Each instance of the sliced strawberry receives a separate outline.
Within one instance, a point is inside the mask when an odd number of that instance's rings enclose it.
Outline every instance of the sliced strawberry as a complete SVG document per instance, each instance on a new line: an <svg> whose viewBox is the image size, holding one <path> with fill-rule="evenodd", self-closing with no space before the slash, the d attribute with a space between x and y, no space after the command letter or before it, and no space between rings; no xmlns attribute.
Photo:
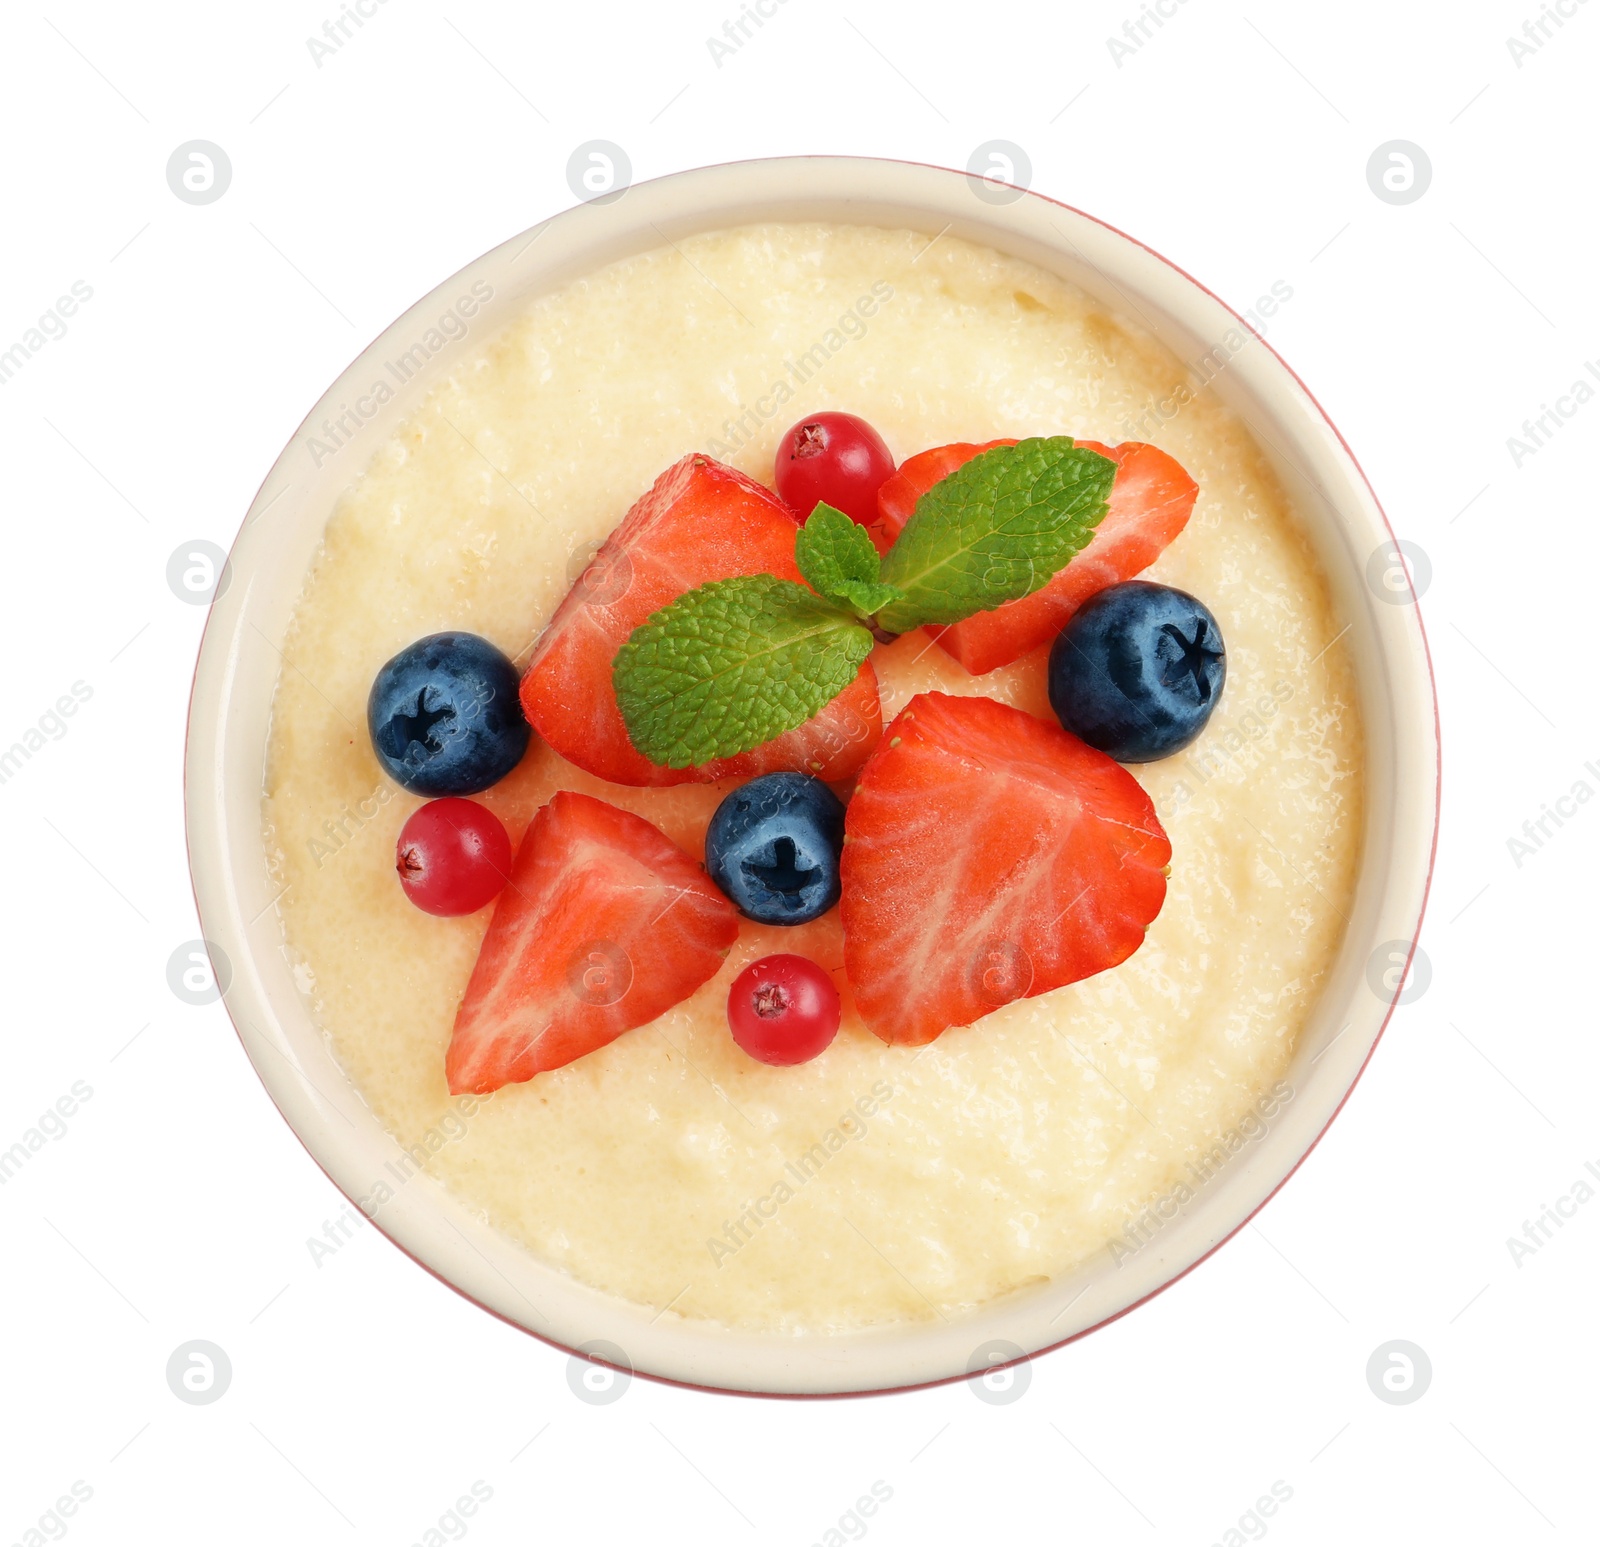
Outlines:
<svg viewBox="0 0 1600 1547"><path fill-rule="evenodd" d="M1040 591L943 629L930 629L940 646L976 676L995 670L1054 638L1082 603L1100 590L1135 576L1152 563L1186 526L1199 489L1179 463L1155 446L1131 441L1112 448L1091 440L1078 443L1119 463L1107 509L1089 544ZM879 491L879 511L885 547L900 532L923 492L980 452L1016 441L1000 440L982 444L956 443L910 457Z"/></svg>
<svg viewBox="0 0 1600 1547"><path fill-rule="evenodd" d="M643 818L581 793L560 790L535 816L522 840L510 880L500 895L455 1021L445 1064L449 1090L482 1094L563 1066L659 1016L715 975L738 934L737 913L696 862Z"/></svg>
<svg viewBox="0 0 1600 1547"><path fill-rule="evenodd" d="M864 769L847 808L841 906L846 970L862 1019L886 1043L920 1045L1018 998L1037 995L1113 967L1135 952L1163 902L1171 850L1149 798L1127 770L1057 727L988 698L926 693L915 696L890 726Z"/></svg>
<svg viewBox="0 0 1600 1547"><path fill-rule="evenodd" d="M662 474L616 528L562 603L541 637L521 684L521 700L528 721L560 755L590 773L619 784L650 787L748 777L779 770L801 770L832 782L856 773L882 732L875 671L865 662L851 685L807 723L751 751L694 768L675 770L652 763L633 747L616 701L611 668L618 649L648 616L703 582L762 572L799 582L794 555L796 522L786 506L750 478L703 455L689 455Z"/></svg>

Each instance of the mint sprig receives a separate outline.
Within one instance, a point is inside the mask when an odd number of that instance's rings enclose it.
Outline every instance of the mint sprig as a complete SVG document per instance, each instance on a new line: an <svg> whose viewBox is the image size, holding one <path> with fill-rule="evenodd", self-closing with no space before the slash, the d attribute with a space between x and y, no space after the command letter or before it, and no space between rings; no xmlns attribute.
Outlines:
<svg viewBox="0 0 1600 1547"><path fill-rule="evenodd" d="M633 631L613 660L613 686L631 741L645 757L669 768L684 768L748 751L806 722L849 685L879 638L926 624L947 625L1039 590L1087 544L1105 513L1117 464L1065 437L1034 438L981 453L924 493L893 547L881 560L868 533L840 510L820 503L796 536L796 564L810 587L763 573L707 583L677 598Z"/></svg>
<svg viewBox="0 0 1600 1547"><path fill-rule="evenodd" d="M870 617L903 595L895 586L883 584L879 578L879 555L867 531L843 512L825 503L818 504L796 537L796 564L814 591L863 617Z"/></svg>
<svg viewBox="0 0 1600 1547"><path fill-rule="evenodd" d="M1088 543L1105 512L1117 464L1064 436L1027 440L981 453L926 491L883 563L881 579L901 591L902 598L883 607L879 625L895 634L923 624L947 625L1039 590Z"/></svg>
<svg viewBox="0 0 1600 1547"><path fill-rule="evenodd" d="M847 687L874 646L873 635L849 614L795 582L760 573L704 584L656 613L630 635L613 662L613 680L624 721L635 747L652 762L682 769L746 751L804 723Z"/></svg>

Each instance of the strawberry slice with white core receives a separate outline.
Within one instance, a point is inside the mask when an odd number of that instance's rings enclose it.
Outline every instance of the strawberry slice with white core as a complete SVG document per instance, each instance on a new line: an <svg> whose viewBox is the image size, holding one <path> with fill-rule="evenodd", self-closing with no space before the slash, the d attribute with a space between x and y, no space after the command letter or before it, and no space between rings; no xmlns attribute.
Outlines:
<svg viewBox="0 0 1600 1547"><path fill-rule="evenodd" d="M847 810L841 901L845 966L858 1009L871 1030L888 1044L924 1045L951 1027L966 1026L1012 1000L1038 995L1113 967L1137 950L1164 900L1171 847L1145 791L1121 765L1052 724L987 698L928 693L916 695L890 726L862 773Z"/></svg>
<svg viewBox="0 0 1600 1547"><path fill-rule="evenodd" d="M1150 565L1185 527L1197 499L1198 487L1178 462L1155 446L1131 441L1112 448L1094 441L1075 443L1115 461L1118 467L1106 510L1089 543L1039 591L944 628L929 628L939 645L974 675L984 674L1012 662L1053 639L1081 605L1100 590L1134 577ZM894 538L910 518L920 496L980 452L1017 443L1012 439L979 444L959 443L935 448L908 459L878 492L880 522L885 544Z"/></svg>
<svg viewBox="0 0 1600 1547"><path fill-rule="evenodd" d="M624 786L661 786L753 777L778 770L802 771L830 782L851 778L876 744L882 724L875 672L866 661L844 691L804 724L748 752L695 767L675 769L652 763L632 745L617 702L612 673L615 656L632 632L652 614L705 582L761 573L801 582L794 555L797 521L785 505L754 480L703 455L691 454L664 472L607 539L542 633L520 687L525 717L557 753L589 773Z"/></svg>
<svg viewBox="0 0 1600 1547"><path fill-rule="evenodd" d="M569 1063L664 1014L715 975L738 935L738 914L697 862L643 818L581 793L560 790L535 816L522 840L510 879L501 893L457 1014L445 1064L450 1092L486 1093Z"/></svg>

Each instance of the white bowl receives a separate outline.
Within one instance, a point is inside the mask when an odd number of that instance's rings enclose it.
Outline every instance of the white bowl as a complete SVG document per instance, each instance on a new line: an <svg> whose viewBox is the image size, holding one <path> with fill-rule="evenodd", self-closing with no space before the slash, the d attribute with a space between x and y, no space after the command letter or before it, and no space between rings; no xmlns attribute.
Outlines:
<svg viewBox="0 0 1600 1547"><path fill-rule="evenodd" d="M1197 360L1233 330L1248 338L1213 386L1251 428L1297 507L1323 567L1355 666L1366 733L1366 833L1351 917L1339 956L1286 1077L1295 1095L1145 1247L1116 1265L1110 1255L953 1322L819 1337L744 1333L664 1316L587 1287L501 1235L434 1179L419 1175L383 1206L374 1223L410 1256L480 1305L552 1343L679 1383L744 1392L793 1395L880 1391L945 1380L1066 1342L1127 1311L1195 1266L1248 1220L1297 1167L1346 1099L1386 1024L1417 934L1431 873L1438 805L1438 737L1431 668L1414 598L1368 578L1391 565L1394 535L1349 449L1295 374L1218 299L1159 255L1091 217L1032 193L996 203L996 189L952 170L863 158L800 158L728 164L674 175L571 210L482 256L421 301L375 341L327 391L265 479L232 549L230 583L213 604L199 657L187 729L186 804L190 859L204 936L232 965L225 1003L264 1086L314 1159L351 1200L365 1200L401 1153L340 1067L295 985L280 942L261 835L262 777L281 642L333 502L398 419L460 358L537 296L610 262L704 230L762 221L833 221L958 234L1057 273L1188 360ZM494 292L463 339L434 354L388 404L367 414L373 384L475 280ZM337 421L338 455L322 456L310 442Z"/></svg>

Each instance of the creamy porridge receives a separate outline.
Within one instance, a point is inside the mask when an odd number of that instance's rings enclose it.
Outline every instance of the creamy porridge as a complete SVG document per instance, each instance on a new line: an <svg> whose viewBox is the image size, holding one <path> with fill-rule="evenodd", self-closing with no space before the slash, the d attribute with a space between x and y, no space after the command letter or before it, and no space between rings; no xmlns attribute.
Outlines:
<svg viewBox="0 0 1600 1547"><path fill-rule="evenodd" d="M1352 674L1320 575L1264 459L1246 432L1204 392L1164 421L1148 411L1187 379L1178 361L1037 269L949 237L850 227L768 226L705 235L617 264L545 298L456 369L379 451L333 511L286 644L267 771L263 821L287 950L342 1066L398 1141L497 1227L584 1282L674 1315L800 1333L952 1316L1130 1241L1149 1202L1209 1169L1204 1157L1286 1096L1282 1076L1341 937L1360 851L1363 744ZM1201 487L1192 520L1145 576L1194 592L1217 614L1228 644L1227 690L1204 735L1182 754L1135 768L1172 842L1167 899L1142 948L1119 968L1000 1010L921 1049L886 1047L851 1013L825 1054L793 1069L753 1063L730 1040L724 1001L740 967L778 950L841 966L838 911L791 930L744 922L727 964L693 998L586 1058L484 1098L449 1096L443 1055L489 913L437 919L411 907L394 878L395 835L420 801L383 777L365 731L366 694L380 665L420 635L457 628L486 636L521 663L590 552L669 463L700 449L770 484L774 445L791 422L825 408L863 415L901 458L944 442L1038 435L1157 442ZM502 817L513 841L555 789L580 790L646 817L696 857L725 786L621 787L580 772L537 740L516 772L478 798ZM886 723L915 692L983 693L1048 718L1042 652L976 678L916 631L874 652Z"/></svg>

